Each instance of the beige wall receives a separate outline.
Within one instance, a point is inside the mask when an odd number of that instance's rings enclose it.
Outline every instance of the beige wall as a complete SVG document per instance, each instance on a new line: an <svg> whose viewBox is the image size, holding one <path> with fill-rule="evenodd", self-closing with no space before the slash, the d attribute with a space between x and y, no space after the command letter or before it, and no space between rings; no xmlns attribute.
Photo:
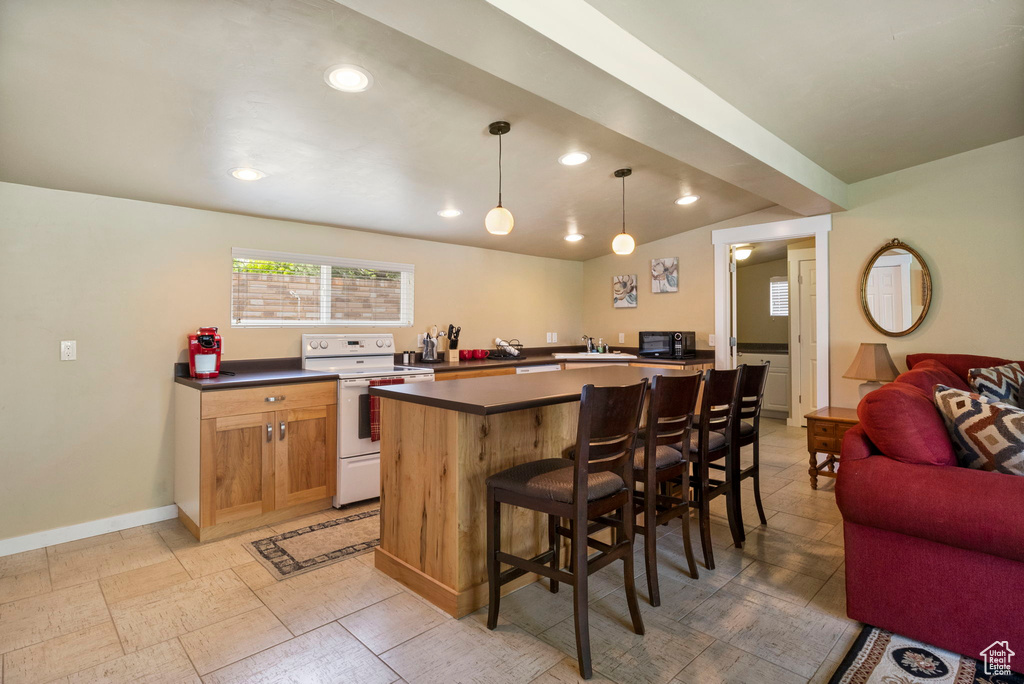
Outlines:
<svg viewBox="0 0 1024 684"><path fill-rule="evenodd" d="M907 353L935 352L988 354L1024 358L1024 305L1020 304L1024 289L1024 136L851 185L851 210L835 215L830 245L831 287L831 372L832 404L856 406L858 381L841 378L861 342L886 342L897 366L903 371ZM917 331L903 337L889 338L871 328L860 309L859 280L869 257L887 241L896 236L920 252L931 270L934 288L931 310Z"/></svg>
<svg viewBox="0 0 1024 684"><path fill-rule="evenodd" d="M172 503L172 363L185 359L185 336L201 324L221 327L227 359L299 356L301 332L346 332L341 328L299 329L236 329L228 321L232 246L414 263L416 267L415 327L392 330L400 349L413 347L416 333L432 325L463 324L463 347L493 347L494 336L517 337L526 345L544 346L546 332L558 332L560 341L578 339L582 333L581 298L583 264L369 233L0 183L0 340L0 375L5 390L0 398L0 539L159 506ZM78 340L78 361L60 363L57 349L61 339Z"/></svg>
<svg viewBox="0 0 1024 684"><path fill-rule="evenodd" d="M739 342L754 343L775 343L788 344L789 336L789 318L781 316L769 316L769 285L771 277L788 275L787 259L783 259L744 266L737 268L737 338Z"/></svg>
<svg viewBox="0 0 1024 684"><path fill-rule="evenodd" d="M708 336L714 332L714 287L712 230L789 219L796 215L782 208L771 208L637 246L633 254L626 256L611 254L584 262L583 323L584 331L595 338L602 337L614 348L618 345L618 332L626 333L623 346L637 346L639 330L695 330L697 349L709 349ZM675 293L651 293L650 259L679 256L679 291ZM638 306L633 309L616 309L612 307L611 285L613 275L638 274Z"/></svg>

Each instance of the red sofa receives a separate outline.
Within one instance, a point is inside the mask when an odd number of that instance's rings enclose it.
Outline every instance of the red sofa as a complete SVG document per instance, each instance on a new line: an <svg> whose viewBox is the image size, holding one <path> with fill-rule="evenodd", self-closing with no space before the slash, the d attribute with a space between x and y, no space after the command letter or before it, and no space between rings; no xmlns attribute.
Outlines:
<svg viewBox="0 0 1024 684"><path fill-rule="evenodd" d="M932 402L931 388L938 383L965 388L968 369L1010 363L1002 358L962 355L915 354L907 356L908 370L893 382L867 395L858 406L859 425L845 433L835 494L843 517L846 564L847 612L850 618L977 659L982 650L999 639L1018 651L1024 647L1024 477L958 467L941 416Z"/></svg>

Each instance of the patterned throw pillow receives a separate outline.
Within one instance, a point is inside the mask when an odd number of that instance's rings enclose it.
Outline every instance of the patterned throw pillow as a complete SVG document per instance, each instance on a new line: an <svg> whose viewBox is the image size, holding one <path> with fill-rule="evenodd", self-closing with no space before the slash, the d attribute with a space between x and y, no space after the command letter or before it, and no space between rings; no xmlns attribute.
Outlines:
<svg viewBox="0 0 1024 684"><path fill-rule="evenodd" d="M989 402L1005 402L1021 408L1021 389L1024 384L1024 370L1019 363L1011 363L1006 365L986 368L969 369L969 381L971 389L985 397Z"/></svg>
<svg viewBox="0 0 1024 684"><path fill-rule="evenodd" d="M1017 475L1024 475L1024 410L1004 403L989 403L980 395L953 389L943 385L936 385L934 392L934 401L945 421L959 465L966 467Z"/></svg>

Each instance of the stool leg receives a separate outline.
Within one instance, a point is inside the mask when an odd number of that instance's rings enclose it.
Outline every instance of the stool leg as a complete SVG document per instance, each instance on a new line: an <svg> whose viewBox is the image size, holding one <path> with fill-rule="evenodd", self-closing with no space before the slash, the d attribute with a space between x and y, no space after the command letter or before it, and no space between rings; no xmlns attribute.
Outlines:
<svg viewBox="0 0 1024 684"><path fill-rule="evenodd" d="M657 488L652 487L649 496L645 487L644 498L644 527L645 563L650 605L655 606L660 606L660 594L657 571L657 551L656 547L657 533L657 511L656 500L658 496L655 492Z"/></svg>
<svg viewBox="0 0 1024 684"><path fill-rule="evenodd" d="M711 540L710 515L707 484L709 477L707 461L703 459L694 470L698 470L698 486L694 489L698 499L698 510L701 544L706 568L710 570L715 569L713 551Z"/></svg>
<svg viewBox="0 0 1024 684"><path fill-rule="evenodd" d="M494 489L488 486L487 501L487 564L489 587L489 603L487 625L488 629L494 630L497 625L500 597L499 571L499 564L496 556L500 546L501 525L500 518L500 503L495 500Z"/></svg>
<svg viewBox="0 0 1024 684"><path fill-rule="evenodd" d="M549 549L552 554L550 564L551 570L558 570L560 562L560 546L556 528L559 519L553 515L548 515L548 533ZM556 580L550 580L549 588L551 593L558 593L560 583Z"/></svg>
<svg viewBox="0 0 1024 684"><path fill-rule="evenodd" d="M681 487L681 496L685 499L687 510L681 517L682 531L684 546L684 550L690 576L694 579L698 579L699 576L692 548L690 526L690 520L692 508L689 492L689 463L687 462L683 477L684 477Z"/></svg>
<svg viewBox="0 0 1024 684"><path fill-rule="evenodd" d="M753 485L755 502L761 524L766 526L767 522L762 503L760 490L759 451L759 434L753 442Z"/></svg>
<svg viewBox="0 0 1024 684"><path fill-rule="evenodd" d="M635 633L642 636L645 632L636 593L633 551L634 529L633 531L634 518L632 497L631 496L622 510L623 520L622 526L623 530L624 543L628 544L628 551L624 558L624 580L627 602ZM652 523L645 521L648 532L647 537L652 540L655 538L656 523ZM655 591L657 586L655 579ZM652 602L652 606L658 604Z"/></svg>
<svg viewBox="0 0 1024 684"><path fill-rule="evenodd" d="M589 605L588 601L589 589L588 584L587 523L585 518L573 521L573 529L571 547L574 571L574 616L578 662L580 674L583 679L591 679L592 673L589 628Z"/></svg>

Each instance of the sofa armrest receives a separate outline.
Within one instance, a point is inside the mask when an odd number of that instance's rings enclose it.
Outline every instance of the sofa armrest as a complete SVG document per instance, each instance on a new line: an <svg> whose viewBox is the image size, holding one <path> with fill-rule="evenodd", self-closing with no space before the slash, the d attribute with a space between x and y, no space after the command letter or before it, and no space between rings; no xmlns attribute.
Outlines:
<svg viewBox="0 0 1024 684"><path fill-rule="evenodd" d="M858 424L846 431L841 446L840 459L842 463L863 459L881 453L871 442L862 426Z"/></svg>
<svg viewBox="0 0 1024 684"><path fill-rule="evenodd" d="M845 521L924 539L964 549L1024 562L1024 477L957 467L935 466L903 463L881 455L841 462L836 487L837 502Z"/></svg>

